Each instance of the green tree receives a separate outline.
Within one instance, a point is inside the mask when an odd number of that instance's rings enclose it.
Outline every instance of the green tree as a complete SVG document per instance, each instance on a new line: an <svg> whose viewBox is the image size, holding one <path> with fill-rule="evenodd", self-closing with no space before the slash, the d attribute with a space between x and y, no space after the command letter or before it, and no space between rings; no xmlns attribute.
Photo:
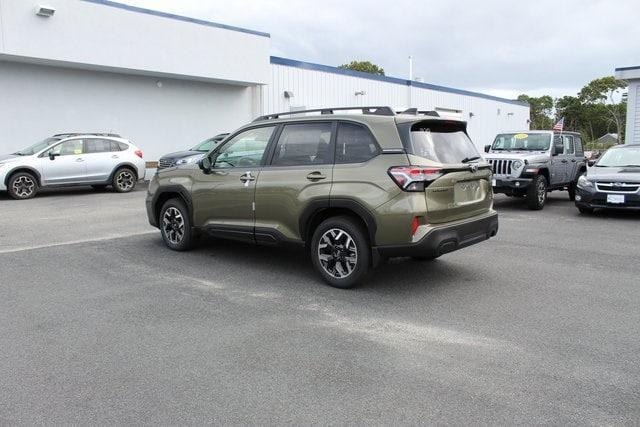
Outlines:
<svg viewBox="0 0 640 427"><path fill-rule="evenodd" d="M339 66L338 68L343 69L347 69L356 71L369 73L384 76L385 74L384 69L373 63L369 61L352 61L348 64L344 64Z"/></svg>
<svg viewBox="0 0 640 427"><path fill-rule="evenodd" d="M607 123L612 123L615 127L616 132L620 141L622 141L626 116L626 101L616 102L615 98L620 95L627 86L626 82L619 80L612 76L607 76L593 80L583 87L579 93L578 97L582 103L588 106L595 107L594 110L598 109L605 114Z"/></svg>
<svg viewBox="0 0 640 427"><path fill-rule="evenodd" d="M552 97L548 95L544 95L540 97L531 97L525 94L520 94L517 99L521 101L525 101L529 103L530 107L530 127L534 130L539 130L550 129L553 125L553 120L552 116L554 105L554 101Z"/></svg>

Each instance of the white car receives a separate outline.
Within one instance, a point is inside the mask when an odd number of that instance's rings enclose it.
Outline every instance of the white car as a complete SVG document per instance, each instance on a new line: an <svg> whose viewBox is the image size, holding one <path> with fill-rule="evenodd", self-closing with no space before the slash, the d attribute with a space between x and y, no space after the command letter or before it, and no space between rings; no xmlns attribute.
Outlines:
<svg viewBox="0 0 640 427"><path fill-rule="evenodd" d="M40 188L57 186L90 185L97 189L102 189L111 184L117 192L128 192L133 190L138 180L144 179L146 169L142 151L126 139L114 134L75 134L58 134L10 155L0 156L0 191L6 191L15 199L28 199L34 197Z"/></svg>

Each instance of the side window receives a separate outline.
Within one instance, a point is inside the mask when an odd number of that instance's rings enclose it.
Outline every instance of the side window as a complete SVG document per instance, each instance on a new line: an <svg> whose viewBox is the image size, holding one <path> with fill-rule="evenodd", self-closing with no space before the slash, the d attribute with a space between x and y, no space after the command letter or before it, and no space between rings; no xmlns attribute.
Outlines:
<svg viewBox="0 0 640 427"><path fill-rule="evenodd" d="M115 144L115 148L114 151L124 151L128 149L130 147L126 144L121 142L117 142L113 141L112 144Z"/></svg>
<svg viewBox="0 0 640 427"><path fill-rule="evenodd" d="M59 144L52 148L51 153L55 155L63 156L72 155L78 155L83 154L83 139L72 139Z"/></svg>
<svg viewBox="0 0 640 427"><path fill-rule="evenodd" d="M114 151L120 151L118 150L114 150L113 142L109 140L99 139L84 139L84 151L86 154L97 153L102 153Z"/></svg>
<svg viewBox="0 0 640 427"><path fill-rule="evenodd" d="M215 162L214 168L223 168L244 167L260 165L266 148L270 138L274 131L275 126L270 126L251 129L243 132L230 139L218 152Z"/></svg>
<svg viewBox="0 0 640 427"><path fill-rule="evenodd" d="M575 138L574 136L575 150L575 154L578 156L584 156L584 150L582 144L581 137L576 136Z"/></svg>
<svg viewBox="0 0 640 427"><path fill-rule="evenodd" d="M562 153L566 155L569 154L574 154L574 144L573 137L568 135L564 135L563 138L564 152Z"/></svg>
<svg viewBox="0 0 640 427"><path fill-rule="evenodd" d="M332 123L328 122L319 122L317 123L293 124L284 126L276 147L272 162L272 165L279 166L291 166L321 164L332 164L332 154L330 151L330 146Z"/></svg>
<svg viewBox="0 0 640 427"><path fill-rule="evenodd" d="M369 160L378 154L378 147L371 133L364 126L352 123L339 123L336 139L336 148L335 163L361 163Z"/></svg>

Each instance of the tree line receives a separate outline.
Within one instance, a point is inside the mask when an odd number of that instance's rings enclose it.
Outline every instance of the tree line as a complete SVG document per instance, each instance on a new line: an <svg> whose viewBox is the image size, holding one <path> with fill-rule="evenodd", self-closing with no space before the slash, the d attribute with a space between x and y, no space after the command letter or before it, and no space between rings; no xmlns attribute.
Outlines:
<svg viewBox="0 0 640 427"><path fill-rule="evenodd" d="M518 96L518 100L525 101L530 104L530 126L532 130L551 129L556 122L564 117L564 130L581 132L584 141L593 141L608 133L617 133L619 142L624 141L627 101L623 92L627 87L626 82L617 80L612 75L593 80L586 85L574 96L565 96L555 99L548 95L537 97L532 97L525 94Z"/></svg>

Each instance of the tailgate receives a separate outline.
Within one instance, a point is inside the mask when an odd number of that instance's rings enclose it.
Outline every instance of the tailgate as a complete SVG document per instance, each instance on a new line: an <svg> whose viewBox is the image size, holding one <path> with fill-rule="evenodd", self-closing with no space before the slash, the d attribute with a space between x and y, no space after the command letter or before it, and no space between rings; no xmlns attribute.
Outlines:
<svg viewBox="0 0 640 427"><path fill-rule="evenodd" d="M440 223L463 219L484 213L491 209L493 197L491 182L491 172L489 168L481 168L473 172L466 166L462 168L449 168L445 174L430 184L425 190L427 210L427 222L432 223Z"/></svg>

